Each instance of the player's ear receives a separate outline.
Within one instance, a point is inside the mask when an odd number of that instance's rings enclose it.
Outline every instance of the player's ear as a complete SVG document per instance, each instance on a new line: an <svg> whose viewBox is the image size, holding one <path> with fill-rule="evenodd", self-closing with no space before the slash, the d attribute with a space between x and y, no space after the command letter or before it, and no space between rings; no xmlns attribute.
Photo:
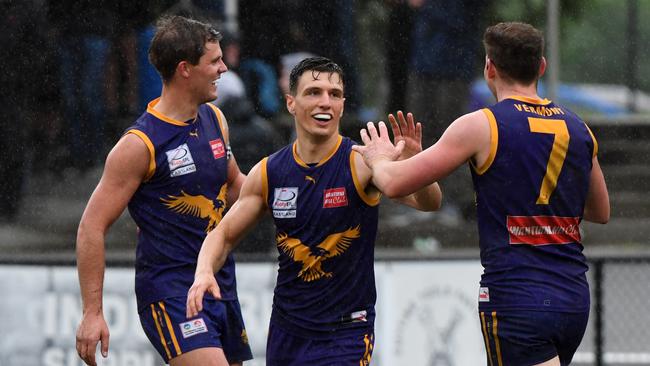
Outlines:
<svg viewBox="0 0 650 366"><path fill-rule="evenodd" d="M545 57L542 57L541 60L538 73L538 78L541 78L545 72L547 64L546 61Z"/></svg>
<svg viewBox="0 0 650 366"><path fill-rule="evenodd" d="M494 64L490 58L486 56L485 72L488 77L493 78L495 74L496 70L495 71L495 66Z"/></svg>
<svg viewBox="0 0 650 366"><path fill-rule="evenodd" d="M190 64L186 61L182 61L180 62L179 62L176 68L176 73L184 78L188 78L190 75Z"/></svg>
<svg viewBox="0 0 650 366"><path fill-rule="evenodd" d="M288 112L293 115L295 114L295 101L294 97L290 94L285 94L286 104Z"/></svg>

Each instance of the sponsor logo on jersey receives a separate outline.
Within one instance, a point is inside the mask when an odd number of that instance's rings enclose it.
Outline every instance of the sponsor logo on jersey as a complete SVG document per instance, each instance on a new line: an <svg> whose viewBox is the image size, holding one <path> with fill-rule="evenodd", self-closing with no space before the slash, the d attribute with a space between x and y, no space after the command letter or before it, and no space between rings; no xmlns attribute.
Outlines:
<svg viewBox="0 0 650 366"><path fill-rule="evenodd" d="M542 216L507 216L507 227L509 234L509 244L514 245L524 244L531 245L540 245L563 244L572 243L581 241L581 237L579 229L579 217Z"/></svg>
<svg viewBox="0 0 650 366"><path fill-rule="evenodd" d="M487 287L480 287L479 290L478 302L488 302L490 301L489 292L489 288Z"/></svg>
<svg viewBox="0 0 650 366"><path fill-rule="evenodd" d="M204 333L208 331L205 323L202 318L198 318L187 322L180 323L179 325L183 338L188 338L197 334Z"/></svg>
<svg viewBox="0 0 650 366"><path fill-rule="evenodd" d="M192 155L186 143L184 143L176 148L165 152L166 153L170 171L170 176L175 177L195 172L196 171L196 167L194 163Z"/></svg>
<svg viewBox="0 0 650 366"><path fill-rule="evenodd" d="M272 206L273 214L274 218L295 218L296 216L297 205L298 189L297 187L284 187L280 188L275 188L274 193L274 198Z"/></svg>
<svg viewBox="0 0 650 366"><path fill-rule="evenodd" d="M226 155L226 150L223 142L221 138L217 138L217 139L209 141L210 146L215 160L223 157Z"/></svg>
<svg viewBox="0 0 650 366"><path fill-rule="evenodd" d="M325 189L323 197L323 208L332 208L346 206L348 205L348 202L345 187L338 187L340 188Z"/></svg>

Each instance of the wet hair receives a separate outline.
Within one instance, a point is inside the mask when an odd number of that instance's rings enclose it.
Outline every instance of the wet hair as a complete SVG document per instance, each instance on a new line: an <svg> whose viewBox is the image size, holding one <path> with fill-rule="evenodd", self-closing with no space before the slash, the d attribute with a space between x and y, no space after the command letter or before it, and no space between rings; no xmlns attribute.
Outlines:
<svg viewBox="0 0 650 366"><path fill-rule="evenodd" d="M204 53L205 44L209 42L218 42L222 39L222 35L214 28L210 25L196 20L180 16L167 16L160 19L156 25L156 32L151 42L148 53L149 60L156 69L164 82L169 81L174 75L177 65L182 61L186 61L193 65L198 64L199 60Z"/></svg>
<svg viewBox="0 0 650 366"><path fill-rule="evenodd" d="M487 56L502 74L514 81L526 84L530 84L539 78L539 69L542 59L544 48L544 38L542 32L535 28L529 24L517 22L507 22L497 24L487 28L484 34L483 41Z"/></svg>
<svg viewBox="0 0 650 366"><path fill-rule="evenodd" d="M308 71L312 71L312 75L316 80L322 71L330 74L337 73L339 76L342 84L344 85L344 75L341 67L330 59L323 57L310 57L302 60L292 69L289 79L289 90L292 95L296 95L298 81L303 74Z"/></svg>

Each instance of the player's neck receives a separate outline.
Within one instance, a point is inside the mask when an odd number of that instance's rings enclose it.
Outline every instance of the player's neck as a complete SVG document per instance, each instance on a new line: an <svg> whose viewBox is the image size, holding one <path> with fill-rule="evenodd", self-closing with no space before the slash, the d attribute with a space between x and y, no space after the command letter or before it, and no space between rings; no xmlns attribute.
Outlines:
<svg viewBox="0 0 650 366"><path fill-rule="evenodd" d="M336 134L327 137L317 136L301 136L299 133L296 142L296 152L299 158L304 162L308 164L313 163L317 163L321 161L331 154L338 144L341 137L337 132Z"/></svg>
<svg viewBox="0 0 650 366"><path fill-rule="evenodd" d="M199 105L187 94L177 88L171 88L164 85L159 102L154 107L154 109L167 117L180 121L185 121L196 118Z"/></svg>
<svg viewBox="0 0 650 366"><path fill-rule="evenodd" d="M502 83L501 85L497 84L496 87L496 93L497 101L501 101L513 97L525 97L533 99L541 99L537 93L537 83L533 83L529 85L514 84L510 84Z"/></svg>

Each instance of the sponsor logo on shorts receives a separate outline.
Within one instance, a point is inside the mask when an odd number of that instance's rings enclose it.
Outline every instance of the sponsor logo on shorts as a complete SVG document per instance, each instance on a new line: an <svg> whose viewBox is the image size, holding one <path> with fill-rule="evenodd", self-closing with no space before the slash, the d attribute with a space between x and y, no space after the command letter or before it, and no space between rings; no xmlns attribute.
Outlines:
<svg viewBox="0 0 650 366"><path fill-rule="evenodd" d="M488 302L490 301L489 292L489 288L487 287L480 287L479 292L478 301L481 302Z"/></svg>
<svg viewBox="0 0 650 366"><path fill-rule="evenodd" d="M196 167L194 163L192 155L186 143L184 143L176 148L166 152L171 177L175 177L195 172L196 171Z"/></svg>
<svg viewBox="0 0 650 366"><path fill-rule="evenodd" d="M324 191L323 202L323 208L332 208L346 206L348 205L348 202L345 187L340 187L338 188L327 189Z"/></svg>
<svg viewBox="0 0 650 366"><path fill-rule="evenodd" d="M272 206L273 214L274 218L295 218L296 216L297 207L298 187L283 187L281 188L275 188L274 193L274 197Z"/></svg>
<svg viewBox="0 0 650 366"><path fill-rule="evenodd" d="M353 312L350 316L352 322L367 322L367 311L365 310L361 310L363 311L359 311Z"/></svg>
<svg viewBox="0 0 650 366"><path fill-rule="evenodd" d="M179 326L182 332L183 338L188 338L195 335L202 333L206 333L208 331L205 323L202 318L198 318L187 322L180 323Z"/></svg>

